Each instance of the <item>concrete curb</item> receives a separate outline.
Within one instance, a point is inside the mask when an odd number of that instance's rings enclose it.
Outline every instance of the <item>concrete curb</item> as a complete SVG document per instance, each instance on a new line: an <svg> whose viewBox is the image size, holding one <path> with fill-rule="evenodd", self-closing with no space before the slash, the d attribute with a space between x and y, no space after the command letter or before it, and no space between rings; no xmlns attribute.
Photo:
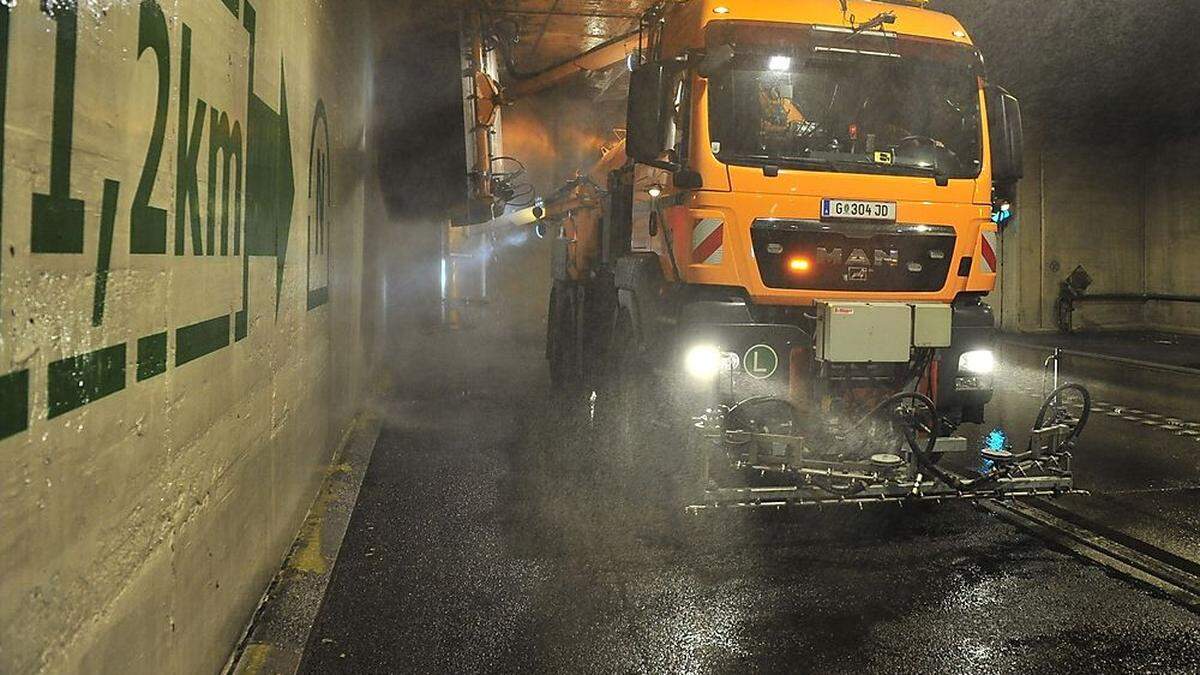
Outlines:
<svg viewBox="0 0 1200 675"><path fill-rule="evenodd" d="M265 593L246 633L225 668L226 675L293 675L298 670L310 632L320 608L381 429L381 421L376 413L368 412L361 416L348 436L343 452L337 456L280 570Z"/></svg>

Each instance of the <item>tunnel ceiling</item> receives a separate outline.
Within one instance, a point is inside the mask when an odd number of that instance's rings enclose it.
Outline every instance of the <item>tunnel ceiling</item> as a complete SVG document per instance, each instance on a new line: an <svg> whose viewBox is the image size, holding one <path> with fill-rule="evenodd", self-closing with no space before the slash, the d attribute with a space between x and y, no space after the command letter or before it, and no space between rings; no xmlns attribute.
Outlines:
<svg viewBox="0 0 1200 675"><path fill-rule="evenodd" d="M931 7L955 15L963 22L986 57L990 79L1012 90L1047 130L1086 134L1097 145L1127 137L1144 140L1170 138L1200 130L1200 79L1194 76L1194 64L1200 61L1200 44L1194 36L1196 5L1191 2L1132 0L1006 0L935 0Z"/></svg>
<svg viewBox="0 0 1200 675"><path fill-rule="evenodd" d="M513 64L519 73L535 73L563 62L580 53L612 39L636 30L640 16L655 0L494 0L489 4L493 17L509 23L518 40L511 52Z"/></svg>
<svg viewBox="0 0 1200 675"><path fill-rule="evenodd" d="M1064 0L1048 3L1043 0L933 0L931 8L956 15L969 29L987 58L991 78L1019 95L1037 119L1066 124L1094 135L1172 136L1200 130L1200 78L1194 77L1194 64L1200 61L1200 42L1193 37L1194 9L1190 3L1137 0ZM639 16L655 0L492 0L487 6L494 21L501 23L516 42L508 51L514 75L533 74L561 63L604 42L636 30Z"/></svg>

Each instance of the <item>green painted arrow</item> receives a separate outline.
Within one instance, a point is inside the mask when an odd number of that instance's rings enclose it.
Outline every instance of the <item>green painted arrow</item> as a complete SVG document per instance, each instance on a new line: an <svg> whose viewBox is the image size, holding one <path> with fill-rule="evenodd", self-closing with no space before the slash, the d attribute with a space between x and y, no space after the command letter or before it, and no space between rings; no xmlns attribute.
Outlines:
<svg viewBox="0 0 1200 675"><path fill-rule="evenodd" d="M295 194L294 175L284 66L281 59L280 110L278 114L256 95L251 95L248 110L247 139L246 222L246 249L249 256L273 256L277 259L276 292L276 316L279 308Z"/></svg>
<svg viewBox="0 0 1200 675"><path fill-rule="evenodd" d="M279 201L278 208L279 219L276 224L277 287L276 308L276 318L278 313L293 210L295 194L295 177L293 163L285 75L281 58L280 121L281 142L278 147L280 155L277 165L280 171L278 182L280 190L277 197Z"/></svg>

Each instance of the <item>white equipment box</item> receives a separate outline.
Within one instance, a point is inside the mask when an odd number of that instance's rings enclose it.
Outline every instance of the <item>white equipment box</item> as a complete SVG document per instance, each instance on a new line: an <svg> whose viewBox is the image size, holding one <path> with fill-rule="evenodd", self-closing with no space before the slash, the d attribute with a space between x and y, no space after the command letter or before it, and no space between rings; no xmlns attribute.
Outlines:
<svg viewBox="0 0 1200 675"><path fill-rule="evenodd" d="M816 340L816 356L818 360L836 363L906 363L910 361L912 347L931 348L950 346L952 317L952 308L948 305L925 305L901 303L840 302L821 302L817 304L818 326Z"/></svg>
<svg viewBox="0 0 1200 675"><path fill-rule="evenodd" d="M923 348L943 348L951 346L952 334L953 311L951 305L941 304L913 304L913 346Z"/></svg>

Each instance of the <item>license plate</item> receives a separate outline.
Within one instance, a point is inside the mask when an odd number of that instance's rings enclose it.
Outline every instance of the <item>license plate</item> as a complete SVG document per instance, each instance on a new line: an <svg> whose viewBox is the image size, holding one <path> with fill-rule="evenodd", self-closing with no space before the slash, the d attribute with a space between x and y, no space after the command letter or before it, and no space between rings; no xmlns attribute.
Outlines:
<svg viewBox="0 0 1200 675"><path fill-rule="evenodd" d="M825 199L822 202L822 219L850 219L895 222L896 218L896 204L891 202L882 202L851 200Z"/></svg>

